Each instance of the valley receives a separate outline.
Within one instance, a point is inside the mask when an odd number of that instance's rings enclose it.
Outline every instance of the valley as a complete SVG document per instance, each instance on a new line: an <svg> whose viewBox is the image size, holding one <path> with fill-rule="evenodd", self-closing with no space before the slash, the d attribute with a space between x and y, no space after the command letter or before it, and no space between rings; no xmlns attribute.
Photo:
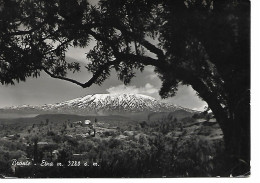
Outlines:
<svg viewBox="0 0 260 183"><path fill-rule="evenodd" d="M5 175L19 177L166 177L217 176L218 155L223 149L223 135L217 123L212 118L208 122L206 118L183 117L178 119L173 116L159 120L157 115L154 121L140 121L120 116L87 116L56 114L47 114L38 116L31 118L7 119L0 119L0 161L2 162L1 173L5 172ZM31 162L32 166L11 166L11 160L23 161ZM51 162L55 165L61 162L65 167L54 166L50 167L41 166L42 161ZM80 165L75 167L70 165L73 161L80 162ZM84 121L90 121L90 124L85 124ZM83 166L87 162L90 166ZM99 166L93 166L95 164Z"/></svg>
<svg viewBox="0 0 260 183"><path fill-rule="evenodd" d="M42 107L32 111L26 106L0 109L4 117L0 117L0 175L26 178L31 177L36 178L51 177L55 178L62 177L100 177L175 177L218 176L218 169L221 162L218 158L222 155L224 147L223 140L223 133L211 113L204 113L187 109L170 104L161 103L149 97L134 95L126 95L122 96L94 95L95 99L89 103L89 96L69 101L51 105L49 109ZM66 113L69 107L72 111L85 104L84 110L88 110L90 106L96 106L96 113L90 112L84 112ZM12 165L14 160L20 163ZM119 109L118 105L124 106ZM106 106L108 110L104 110Z"/></svg>

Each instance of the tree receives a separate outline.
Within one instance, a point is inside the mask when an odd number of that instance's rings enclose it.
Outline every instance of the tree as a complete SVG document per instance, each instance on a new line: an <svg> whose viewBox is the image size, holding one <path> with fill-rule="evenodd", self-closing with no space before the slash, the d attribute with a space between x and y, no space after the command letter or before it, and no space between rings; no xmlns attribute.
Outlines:
<svg viewBox="0 0 260 183"><path fill-rule="evenodd" d="M38 158L39 154L38 147L38 142L39 140L37 136L33 136L32 138L31 136L31 141L33 144L33 161L36 163L40 162L39 161L39 156Z"/></svg>
<svg viewBox="0 0 260 183"><path fill-rule="evenodd" d="M165 0L100 0L99 6L93 6L85 0L80 1L74 0L63 1L59 0L33 2L29 0L21 1L2 1L0 11L1 20L0 25L0 80L2 84L12 84L16 81L25 81L28 76L38 77L42 71L54 78L65 80L86 88L94 84L101 85L104 80L108 78L112 69L116 70L119 79L128 84L135 75L135 70L143 70L145 66L152 65L162 82L160 94L163 98L172 96L176 93L178 84L191 85L198 94L209 106L223 131L227 155L228 159L225 172L235 174L242 174L249 171L250 163L250 31L250 2L246 0L228 0L224 1L210 0L181 0L177 1ZM97 44L87 54L87 58L92 62L86 66L87 70L93 73L92 78L84 83L66 77L68 71L76 72L80 70L79 62L67 63L64 56L70 46L79 47L88 47L90 42Z"/></svg>

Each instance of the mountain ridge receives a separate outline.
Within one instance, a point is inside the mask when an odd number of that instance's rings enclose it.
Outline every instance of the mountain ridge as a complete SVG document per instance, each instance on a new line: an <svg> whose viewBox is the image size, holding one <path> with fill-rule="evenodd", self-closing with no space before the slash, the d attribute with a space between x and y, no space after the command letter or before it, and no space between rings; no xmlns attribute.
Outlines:
<svg viewBox="0 0 260 183"><path fill-rule="evenodd" d="M140 94L92 94L73 99L53 104L47 104L35 106L31 105L26 105L9 107L1 108L1 112L6 111L13 112L11 111L30 113L28 112L41 113L39 114L48 113L59 113L82 114L93 114L97 115L118 114L127 113L150 112L172 112L178 110L184 110L188 112L194 113L196 111L171 104L162 102L152 97L146 95Z"/></svg>

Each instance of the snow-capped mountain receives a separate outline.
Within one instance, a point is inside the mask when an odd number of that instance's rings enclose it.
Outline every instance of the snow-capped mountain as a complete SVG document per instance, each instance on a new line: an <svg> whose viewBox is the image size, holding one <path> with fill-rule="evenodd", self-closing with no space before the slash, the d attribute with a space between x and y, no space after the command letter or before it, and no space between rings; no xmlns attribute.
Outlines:
<svg viewBox="0 0 260 183"><path fill-rule="evenodd" d="M2 109L2 110L26 112L45 113L64 113L85 114L100 114L98 115L107 114L120 114L124 113L153 112L172 112L180 109L185 111L192 112L192 110L176 106L172 104L164 103L153 98L152 97L140 94L95 94L91 95L88 95L71 100L65 101L60 103L52 104L47 104L40 106L29 106L31 105L16 106Z"/></svg>

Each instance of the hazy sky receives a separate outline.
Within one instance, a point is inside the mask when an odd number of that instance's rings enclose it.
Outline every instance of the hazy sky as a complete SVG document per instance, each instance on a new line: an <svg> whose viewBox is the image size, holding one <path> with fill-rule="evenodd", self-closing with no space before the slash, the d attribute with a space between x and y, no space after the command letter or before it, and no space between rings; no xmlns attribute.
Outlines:
<svg viewBox="0 0 260 183"><path fill-rule="evenodd" d="M147 67L142 73L138 72L137 75L127 87L122 82L118 80L115 71L111 74L110 78L105 81L102 86L94 85L88 88L84 89L74 84L64 81L52 78L43 72L39 78L28 78L26 82L17 83L16 85L4 86L6 85L0 85L0 107L28 104L31 105L39 105L60 102L89 94L102 93L139 93L151 96L157 99L161 99L158 93L161 85L161 82L154 72L152 67ZM184 86L180 86L176 96L168 99L165 101L174 103L174 104L193 109L203 109L206 104L197 97L195 91L190 87ZM75 59L82 63L86 62L85 54L88 49L78 49L74 48L69 51L67 55L70 60ZM92 76L83 67L81 73L73 74L69 74L69 77L72 77L80 81L84 82Z"/></svg>

